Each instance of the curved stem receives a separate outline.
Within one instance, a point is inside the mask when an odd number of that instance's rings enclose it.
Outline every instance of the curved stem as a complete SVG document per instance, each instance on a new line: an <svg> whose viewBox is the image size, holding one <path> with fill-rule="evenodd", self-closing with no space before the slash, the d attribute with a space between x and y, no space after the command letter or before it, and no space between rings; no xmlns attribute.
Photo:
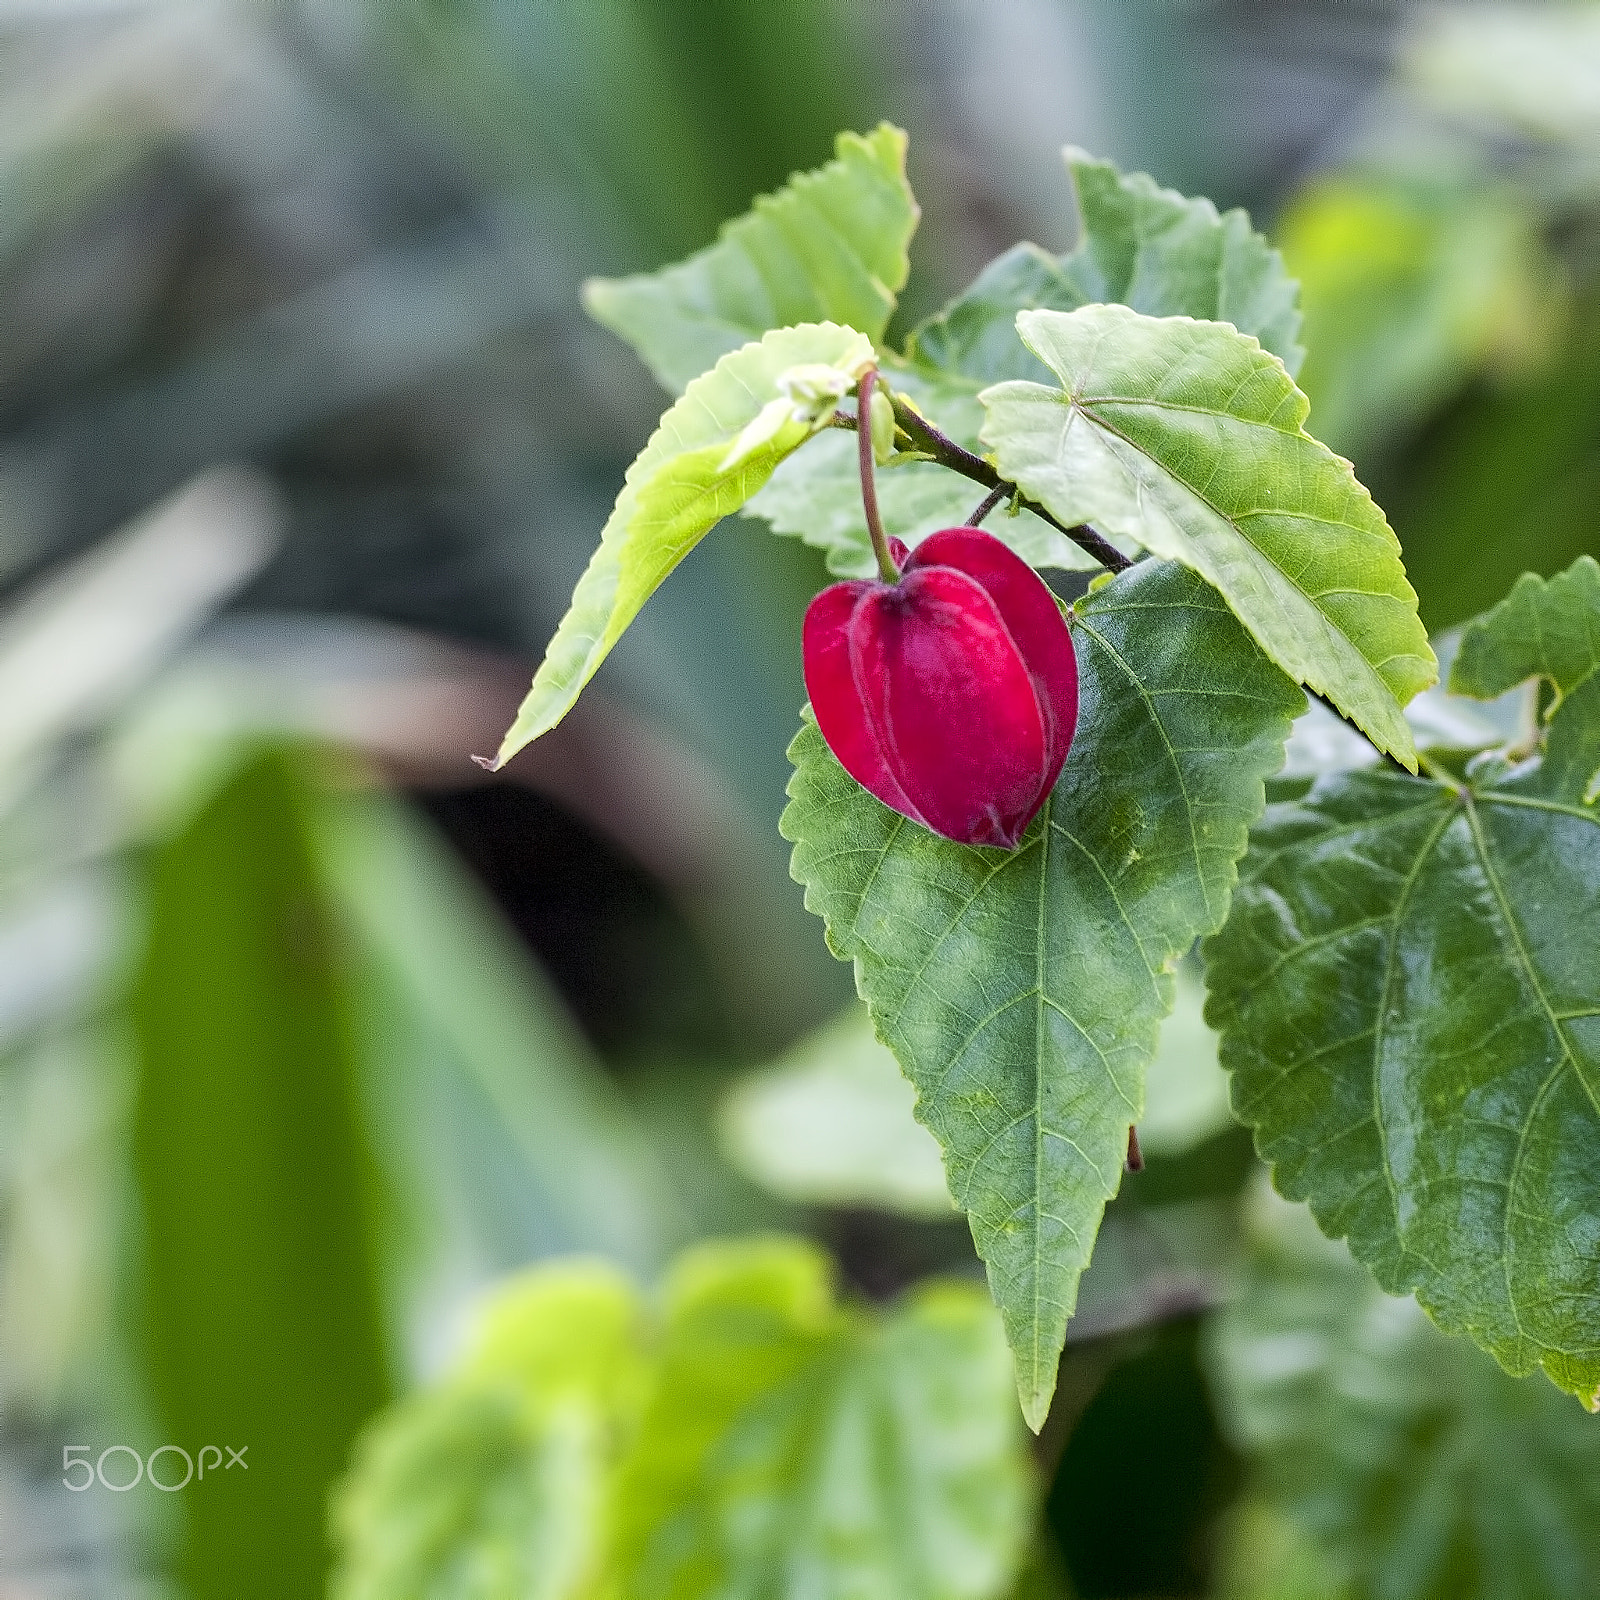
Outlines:
<svg viewBox="0 0 1600 1600"><path fill-rule="evenodd" d="M871 416L871 400L877 376L877 369L869 367L862 375L858 384L857 422L858 454L862 500L869 535L883 581L892 584L898 582L900 574L891 554L881 521L875 487Z"/></svg>
<svg viewBox="0 0 1600 1600"><path fill-rule="evenodd" d="M892 399L896 421L918 449L943 465L991 489L1003 489L1006 496L1017 495L1016 486L1002 479L992 464L956 443L898 397ZM1019 504L1061 532L1113 572L1126 571L1133 563L1086 523L1068 527L1037 501L1018 494Z"/></svg>
<svg viewBox="0 0 1600 1600"><path fill-rule="evenodd" d="M979 504L968 518L967 526L978 527L987 516L1009 497L1013 490L1011 485L1002 482L997 484Z"/></svg>

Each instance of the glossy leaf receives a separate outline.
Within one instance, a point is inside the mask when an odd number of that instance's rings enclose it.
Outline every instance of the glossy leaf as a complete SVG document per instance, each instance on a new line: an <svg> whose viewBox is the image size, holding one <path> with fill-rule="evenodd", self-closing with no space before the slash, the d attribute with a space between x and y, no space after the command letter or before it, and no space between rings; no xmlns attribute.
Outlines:
<svg viewBox="0 0 1600 1600"><path fill-rule="evenodd" d="M1080 242L1071 254L1057 257L1033 244L1021 243L994 260L955 301L914 330L904 362L886 357L885 372L950 438L977 451L983 414L975 394L985 385L1014 377L1049 381L1049 371L1017 338L1016 312L1033 306L1069 311L1090 302L1119 301L1152 316L1185 315L1230 321L1284 359L1292 373L1298 366L1296 287L1277 255L1237 209L1219 217L1211 202L1160 189L1145 174L1122 174L1113 166L1068 149L1066 159L1081 217ZM860 503L853 449L848 439L825 437L783 463L749 508L782 534L796 536L824 550L830 571L844 578L871 577L876 571ZM938 528L963 524L982 494L975 486L938 465L907 461L879 475L879 495L887 527L911 545ZM1095 560L1044 522L1025 511L1016 517L996 513L985 526L1035 566L1090 569Z"/></svg>
<svg viewBox="0 0 1600 1600"><path fill-rule="evenodd" d="M1382 748L1414 768L1416 755L1401 707L1436 678L1436 666L1391 529L1350 468L1304 431L1307 403L1277 359L1225 324L1144 317L1119 306L1090 306L1076 312L1023 311L1018 332L1060 379L1060 388L1015 380L986 390L984 435L1001 471L1068 524L1087 522L1190 566L1214 584L1268 655L1297 681L1326 695Z"/></svg>
<svg viewBox="0 0 1600 1600"><path fill-rule="evenodd" d="M592 317L630 343L665 388L678 394L724 355L774 329L801 323L836 322L859 330L873 340L881 336L909 272L908 247L920 213L905 177L906 134L886 123L867 135L841 133L836 140L836 158L816 171L796 174L779 193L758 198L751 212L726 224L717 243L659 272L620 279L592 279L585 285L584 302Z"/></svg>
<svg viewBox="0 0 1600 1600"><path fill-rule="evenodd" d="M796 767L782 829L796 846L792 868L841 959L851 959L877 1028L919 1090L919 1116L942 1143L951 1192L967 1214L1013 1349L1024 1416L1037 1429L1047 1412L1073 1300L1105 1202L1118 1188L1129 1127L1141 1114L1144 1071L1172 997L1171 966L1200 932L1221 925L1248 828L1263 806L1263 780L1281 764L1283 739L1303 699L1251 642L1213 590L1175 563L1145 562L1098 589L1081 605L1074 633L1081 669L1079 730L1058 786L1015 853L956 846L884 808L842 771L808 718L790 751Z"/></svg>
<svg viewBox="0 0 1600 1600"><path fill-rule="evenodd" d="M1600 1590L1600 1430L1547 1386L1510 1379L1470 1346L1443 1338L1411 1300L1383 1296L1342 1247L1322 1239L1303 1211L1278 1203L1253 1220L1251 1254L1238 1297L1210 1329L1211 1365L1230 1430L1255 1465L1262 1492L1322 1557L1327 1585L1312 1592L1354 1600L1579 1600ZM1300 1596L1304 1589L1258 1590L1264 1596Z"/></svg>
<svg viewBox="0 0 1600 1600"><path fill-rule="evenodd" d="M823 323L777 330L721 359L713 370L696 379L672 407L630 469L603 534L493 766L497 767L561 719L645 602L689 551L723 517L740 508L769 477L776 463L830 421L835 403L873 360L871 342L850 328Z"/></svg>
<svg viewBox="0 0 1600 1600"><path fill-rule="evenodd" d="M1325 777L1300 801L1272 806L1254 836L1229 925L1206 946L1210 1021L1221 1030L1236 1112L1249 1122L1284 1194L1309 1200L1315 1216L1394 1292L1413 1291L1445 1330L1469 1335L1518 1376L1538 1368L1593 1407L1600 1393L1600 1185L1591 1155L1600 1136L1600 810L1586 798L1600 750L1596 674L1579 675L1600 615L1593 571L1583 562L1557 580L1524 579L1507 602L1468 632L1454 686L1494 692L1530 669L1558 674L1567 687L1533 756L1486 754L1468 765L1466 782L1421 780L1378 770Z"/></svg>
<svg viewBox="0 0 1600 1600"><path fill-rule="evenodd" d="M1010 1402L1009 1364L998 1324L977 1285L931 1281L882 1316L844 1310L834 1300L825 1258L797 1240L707 1245L683 1257L666 1284L661 1374L620 1493L618 1544L623 1591L642 1600L688 1600L716 1594L876 1600L975 1600L1004 1593L1023 1556L1033 1520L1031 1473Z"/></svg>
<svg viewBox="0 0 1600 1600"><path fill-rule="evenodd" d="M866 1008L854 1003L843 1015L804 1040L778 1062L743 1079L721 1108L723 1142L731 1160L757 1183L782 1196L800 1202L874 1207L916 1215L949 1218L952 1208L938 1143L914 1117L915 1092L890 1051L875 1038Z"/></svg>
<svg viewBox="0 0 1600 1600"><path fill-rule="evenodd" d="M333 1507L340 1562L331 1591L334 1600L430 1600L445 1594L460 1600L572 1600L609 1594L606 1535L616 1468L636 1420L646 1378L642 1307L636 1290L612 1268L580 1263L538 1268L499 1291L485 1309L475 1349L443 1386L421 1392L388 1414L363 1437L349 1481Z"/></svg>

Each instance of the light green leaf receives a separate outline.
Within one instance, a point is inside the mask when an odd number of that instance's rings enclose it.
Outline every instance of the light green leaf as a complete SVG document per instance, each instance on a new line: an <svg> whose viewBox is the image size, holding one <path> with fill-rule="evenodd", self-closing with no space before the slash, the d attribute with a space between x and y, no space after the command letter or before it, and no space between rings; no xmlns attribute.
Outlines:
<svg viewBox="0 0 1600 1600"><path fill-rule="evenodd" d="M842 1016L802 1041L777 1064L746 1076L722 1105L722 1140L731 1160L753 1180L785 1198L805 1203L875 1206L912 1215L949 1218L952 1208L938 1143L914 1118L915 1092L890 1051L876 1040L866 1008L854 1003Z"/></svg>
<svg viewBox="0 0 1600 1600"><path fill-rule="evenodd" d="M919 1090L919 1115L943 1145L951 1191L968 1216L1013 1348L1024 1415L1035 1429L1044 1422L1076 1290L1106 1201L1118 1188L1129 1127L1141 1115L1144 1071L1172 997L1171 966L1199 933L1221 925L1246 837L1302 697L1254 646L1215 592L1176 563L1144 562L1098 589L1081 605L1074 635L1081 673L1079 729L1057 788L1015 853L961 846L934 835L883 807L839 767L809 717L790 750L796 770L781 828L796 845L792 867L838 956L851 960L876 1026Z"/></svg>
<svg viewBox="0 0 1600 1600"><path fill-rule="evenodd" d="M882 1315L844 1310L834 1300L826 1260L798 1240L705 1245L683 1257L667 1282L661 1377L619 1497L619 1560L624 1593L645 1600L694 1600L709 1595L866 1600L974 1600L1004 1594L1025 1551L1034 1513L1031 1472L1010 1400L1009 1364L1000 1328L978 1285L929 1282Z"/></svg>
<svg viewBox="0 0 1600 1600"><path fill-rule="evenodd" d="M1081 243L1062 258L1023 242L992 261L961 296L913 332L904 362L885 356L885 375L952 439L977 451L983 414L974 396L982 386L1012 377L1049 381L1049 371L1020 341L1015 328L1016 311L1033 306L1069 311L1092 301L1121 301L1148 315L1186 315L1230 321L1296 368L1298 364L1296 288L1277 255L1238 210L1219 217L1211 203L1160 189L1145 174L1123 175L1113 166L1069 149L1065 155L1081 211ZM799 537L825 551L830 571L845 578L871 577L877 571L862 512L853 449L843 437L826 439L782 464L747 510L769 520L775 532ZM978 488L938 465L907 463L879 476L879 497L887 528L913 546L933 530L963 523L982 496ZM1025 512L1013 518L996 513L985 526L1035 566L1089 570L1096 561L1045 522Z"/></svg>
<svg viewBox="0 0 1600 1600"><path fill-rule="evenodd" d="M593 317L630 344L665 388L677 394L724 355L774 329L801 323L834 322L856 328L873 340L881 336L909 272L907 249L920 213L904 175L906 134L886 123L867 135L840 133L834 160L814 171L795 175L779 193L758 198L751 212L725 225L717 243L660 272L619 279L592 279L584 287L584 305Z"/></svg>
<svg viewBox="0 0 1600 1600"><path fill-rule="evenodd" d="M1326 695L1382 748L1415 770L1415 752L1401 707L1438 675L1392 530L1349 467L1303 431L1307 403L1276 358L1225 324L1145 317L1108 304L1072 312L1024 311L1017 317L1020 336L1059 377L1062 388L1012 381L983 391L989 416L982 432L1002 472L1068 524L1086 522L1192 567L1215 585L1269 656L1296 680Z"/></svg>
<svg viewBox="0 0 1600 1600"><path fill-rule="evenodd" d="M1468 1335L1518 1376L1538 1368L1593 1408L1600 1391L1600 1184L1592 1154L1600 1140L1600 810L1585 800L1587 758L1600 749L1600 710L1593 672L1561 700L1533 757L1479 756L1461 785L1373 771L1325 777L1300 801L1272 806L1254 836L1228 926L1206 945L1210 1022L1221 1030L1236 1112L1252 1125L1282 1193L1306 1200L1329 1235L1348 1236L1352 1251L1391 1292L1413 1292L1444 1329ZM1506 604L1470 631L1457 686L1492 691L1528 668L1574 672L1584 628L1593 640L1600 597L1582 564L1551 584L1524 581ZM1549 644L1516 651L1515 633L1549 622Z"/></svg>
<svg viewBox="0 0 1600 1600"><path fill-rule="evenodd" d="M1251 1255L1238 1298L1211 1327L1210 1362L1229 1431L1254 1462L1263 1492L1319 1551L1347 1600L1579 1600L1600 1591L1600 1430L1547 1386L1512 1380L1471 1347L1441 1337L1412 1301L1386 1298L1340 1246L1321 1239L1303 1211L1277 1203L1254 1221ZM1267 1591L1297 1600L1302 1589Z"/></svg>
<svg viewBox="0 0 1600 1600"><path fill-rule="evenodd" d="M499 768L517 751L561 720L649 596L718 520L741 507L770 476L777 463L829 422L834 403L811 368L828 367L853 383L874 359L869 338L849 328L826 323L779 329L721 359L713 370L696 379L669 411L629 470L600 542L493 765Z"/></svg>
<svg viewBox="0 0 1600 1600"><path fill-rule="evenodd" d="M1122 303L1149 317L1182 316L1227 323L1254 337L1295 373L1304 353L1296 341L1300 321L1297 284L1241 209L1219 215L1211 202L1160 188L1146 174L1123 174L1113 165L1070 147L1064 153L1081 216L1080 242L1071 254L1058 258L1024 242L992 261L964 293L913 333L909 352L917 363L984 384L1015 378L1048 381L1048 373L1015 337L1016 312L1032 308L1070 311L1091 303Z"/></svg>
<svg viewBox="0 0 1600 1600"><path fill-rule="evenodd" d="M332 1513L340 1560L330 1592L336 1600L569 1600L611 1594L606 1543L614 1475L642 1403L646 1378L640 1298L625 1278L604 1265L576 1262L535 1269L501 1289L485 1308L475 1350L443 1386L422 1392L384 1416L366 1435Z"/></svg>

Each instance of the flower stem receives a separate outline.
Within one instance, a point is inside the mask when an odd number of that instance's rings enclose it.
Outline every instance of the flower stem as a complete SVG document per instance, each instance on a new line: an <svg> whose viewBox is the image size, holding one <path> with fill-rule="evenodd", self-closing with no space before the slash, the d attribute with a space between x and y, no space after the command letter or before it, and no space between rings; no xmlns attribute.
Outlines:
<svg viewBox="0 0 1600 1600"><path fill-rule="evenodd" d="M978 527L987 516L1012 494L1012 486L1005 483L998 483L970 514L966 526Z"/></svg>
<svg viewBox="0 0 1600 1600"><path fill-rule="evenodd" d="M892 398L896 422L918 449L943 465L991 489L1003 489L1005 496L1017 495L1016 486L1001 478L996 468L989 462L960 446L912 408L898 395ZM1087 524L1067 526L1036 501L1019 494L1017 503L1061 532L1113 572L1122 572L1133 564L1130 560Z"/></svg>
<svg viewBox="0 0 1600 1600"><path fill-rule="evenodd" d="M862 375L858 384L857 422L858 454L862 501L869 534L883 582L893 584L898 582L900 574L891 554L881 521L875 488L871 414L871 402L878 371L870 366Z"/></svg>

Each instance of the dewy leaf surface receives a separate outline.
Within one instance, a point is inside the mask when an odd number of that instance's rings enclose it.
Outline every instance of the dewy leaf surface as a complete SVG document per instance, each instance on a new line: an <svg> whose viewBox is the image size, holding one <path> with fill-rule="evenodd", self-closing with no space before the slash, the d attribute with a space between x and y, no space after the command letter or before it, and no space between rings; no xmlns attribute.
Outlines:
<svg viewBox="0 0 1600 1600"><path fill-rule="evenodd" d="M851 959L877 1028L919 1090L918 1115L942 1143L951 1193L968 1217L1012 1346L1024 1416L1037 1429L1048 1411L1065 1330L1105 1203L1119 1185L1129 1126L1141 1115L1144 1071L1172 997L1171 967L1198 934L1222 924L1248 828L1264 806L1263 780L1281 764L1284 737L1304 698L1254 645L1213 590L1176 563L1144 562L1098 589L1082 604L1075 630L1081 695L1078 731L1058 786L1015 853L959 846L886 809L845 774L808 717L790 752L796 768L782 830L795 844L792 869L840 958Z"/></svg>
<svg viewBox="0 0 1600 1600"><path fill-rule="evenodd" d="M601 539L493 764L497 767L561 719L645 602L695 544L723 517L738 509L768 480L776 463L829 422L833 406L791 397L797 369L811 392L830 371L843 392L873 360L871 341L853 329L826 323L779 329L721 359L713 370L696 379L668 412L628 472Z"/></svg>
<svg viewBox="0 0 1600 1600"><path fill-rule="evenodd" d="M929 1282L883 1314L851 1311L834 1300L827 1261L812 1247L792 1239L704 1245L682 1257L666 1284L660 1375L618 1498L618 1556L622 1593L638 1600L698 1600L701 1596L858 1597L862 1600L987 1600L1007 1591L1031 1529L1033 1500L1030 1468L1010 1400L1009 1363L998 1322L977 1285Z"/></svg>
<svg viewBox="0 0 1600 1600"><path fill-rule="evenodd" d="M840 133L834 160L814 171L797 174L778 193L758 198L749 213L725 225L717 242L682 262L655 273L616 279L593 279L585 286L584 304L592 316L631 345L665 388L676 394L725 354L773 329L801 323L836 322L880 339L909 271L907 250L920 213L905 177L906 134L885 123L869 134Z"/></svg>
<svg viewBox="0 0 1600 1600"><path fill-rule="evenodd" d="M1324 694L1386 751L1414 769L1416 752L1401 707L1438 675L1394 534L1350 467L1303 431L1308 404L1276 358L1226 324L1144 317L1124 307L1098 304L1070 313L1026 310L1017 316L1020 336L1058 377L1061 388L1014 380L983 391L988 418L982 433L1001 471L1068 524L1087 522L1193 568L1214 584L1268 655L1296 680Z"/></svg>
<svg viewBox="0 0 1600 1600"><path fill-rule="evenodd" d="M1479 756L1460 785L1372 770L1321 779L1301 801L1271 806L1254 836L1228 926L1206 945L1210 1022L1221 1030L1236 1112L1251 1125L1282 1193L1309 1202L1325 1232L1348 1237L1352 1251L1392 1293L1413 1292L1445 1330L1467 1334L1518 1376L1537 1369L1593 1407L1600 1392L1600 879L1600 812L1588 795L1600 742L1594 672L1579 678L1579 639L1595 637L1600 589L1582 561L1560 579L1522 581L1507 602L1471 630L1454 686L1488 692L1534 669L1567 675L1569 685L1530 758Z"/></svg>
<svg viewBox="0 0 1600 1600"><path fill-rule="evenodd" d="M1600 1428L1546 1384L1511 1379L1472 1346L1442 1337L1411 1300L1385 1297L1342 1247L1322 1239L1302 1209L1277 1202L1252 1221L1249 1257L1238 1292L1208 1329L1212 1369L1225 1422L1271 1501L1312 1539L1344 1582L1336 1591L1347 1600L1584 1600L1600 1591Z"/></svg>
<svg viewBox="0 0 1600 1600"><path fill-rule="evenodd" d="M975 451L983 415L975 395L983 386L1013 377L1049 381L1050 373L1016 336L1016 312L1035 306L1069 311L1090 302L1121 301L1151 316L1185 315L1232 322L1296 369L1299 363L1297 289L1278 256L1239 210L1219 216L1210 202L1161 189L1145 174L1122 175L1114 166L1069 149L1065 154L1081 217L1080 241L1072 253L1060 257L1024 242L992 261L957 299L913 332L904 360L885 356L885 374L949 436ZM847 439L828 437L783 463L749 509L782 534L797 536L825 550L830 571L844 578L870 577L876 571L860 503L854 455ZM887 527L912 545L934 530L963 523L982 495L973 485L937 465L909 463L879 475L879 495ZM1092 568L1094 560L1040 519L1024 513L1014 518L996 513L985 526L1036 567Z"/></svg>

